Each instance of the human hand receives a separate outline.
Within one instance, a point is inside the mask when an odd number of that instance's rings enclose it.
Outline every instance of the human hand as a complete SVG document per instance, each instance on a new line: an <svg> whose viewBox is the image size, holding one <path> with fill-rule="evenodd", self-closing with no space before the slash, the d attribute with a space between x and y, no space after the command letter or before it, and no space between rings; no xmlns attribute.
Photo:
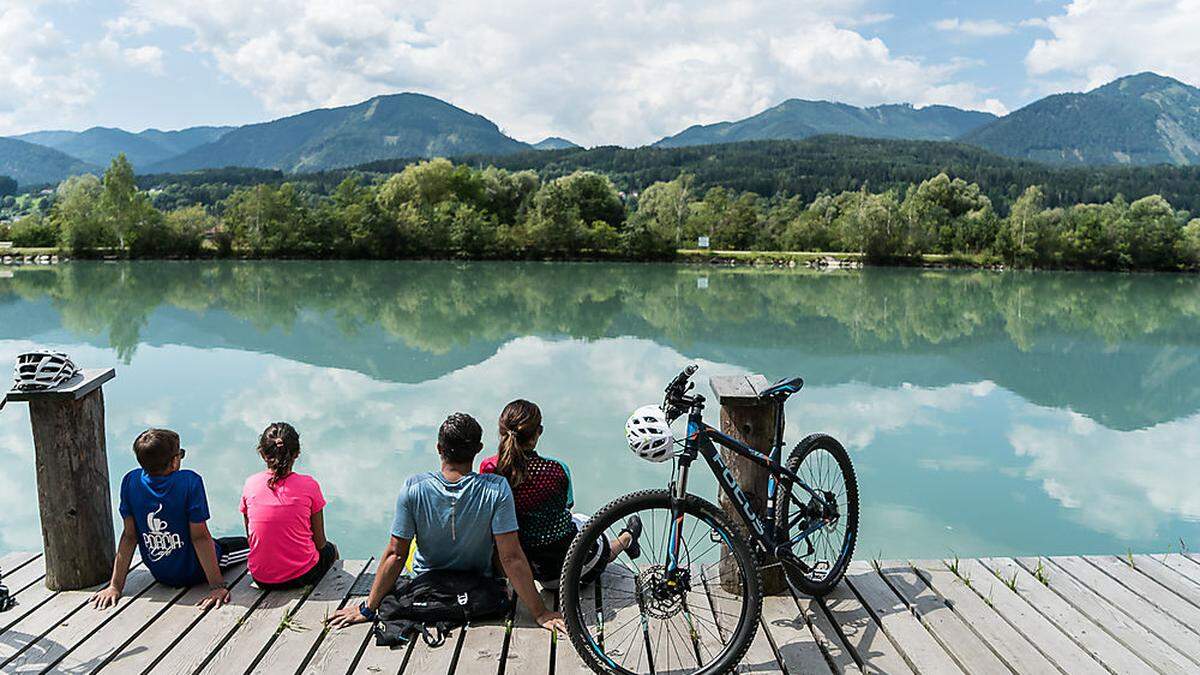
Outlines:
<svg viewBox="0 0 1200 675"><path fill-rule="evenodd" d="M357 605L353 606L347 606L337 611L326 620L327 625L332 628L338 629L350 626L356 624L366 622L367 618L361 613Z"/></svg>
<svg viewBox="0 0 1200 675"><path fill-rule="evenodd" d="M549 631L567 632L564 618L561 613L552 611L545 611L536 618L537 623L542 627Z"/></svg>
<svg viewBox="0 0 1200 675"><path fill-rule="evenodd" d="M99 610L103 610L116 605L121 596L121 591L110 585L93 595L91 602L94 608Z"/></svg>
<svg viewBox="0 0 1200 675"><path fill-rule="evenodd" d="M204 610L212 608L216 608L228 603L231 598L230 590L224 587L216 587L211 589L210 593L198 603L199 609Z"/></svg>

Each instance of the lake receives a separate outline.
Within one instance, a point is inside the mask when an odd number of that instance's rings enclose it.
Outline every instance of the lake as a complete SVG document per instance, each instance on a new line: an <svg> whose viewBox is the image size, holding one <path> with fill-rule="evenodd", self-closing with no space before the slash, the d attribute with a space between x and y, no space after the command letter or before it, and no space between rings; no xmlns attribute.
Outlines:
<svg viewBox="0 0 1200 675"><path fill-rule="evenodd" d="M637 460L623 442L624 419L640 404L660 402L665 383L688 362L698 362L703 391L710 375L757 372L772 378L801 375L807 386L787 403L789 443L813 431L831 432L850 448L863 495L859 558L1162 551L1200 545L1200 280L1193 276L943 271L881 269L837 273L622 263L296 262L72 263L0 276L0 365L39 346L66 351L83 367L115 366L118 378L105 386L109 464L114 489L135 463L130 443L148 425L179 430L190 466L205 477L217 535L241 531L237 504L243 479L263 467L254 450L258 433L272 420L289 420L301 433L303 451L296 468L317 477L328 499L327 530L348 557L374 556L385 545L397 488L411 472L436 468L436 428L448 413L462 409L481 420L488 454L496 447L496 418L506 401L523 396L543 407L546 431L539 449L571 465L579 511L592 511L620 493L667 484L671 467ZM25 404L10 404L0 415L0 551L40 549L31 434ZM715 498L712 479L694 482L695 491Z"/></svg>

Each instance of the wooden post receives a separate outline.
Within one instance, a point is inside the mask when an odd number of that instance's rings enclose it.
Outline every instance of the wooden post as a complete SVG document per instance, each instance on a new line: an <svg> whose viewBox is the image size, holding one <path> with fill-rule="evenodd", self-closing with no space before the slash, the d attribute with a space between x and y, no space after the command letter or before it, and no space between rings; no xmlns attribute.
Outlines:
<svg viewBox="0 0 1200 675"><path fill-rule="evenodd" d="M745 376L719 376L710 378L710 387L720 403L720 431L765 454L769 454L774 437L777 402L760 399L757 393L771 386L763 375ZM769 474L764 467L720 447L722 457L743 491L759 513L765 513L767 489ZM787 585L781 569L772 557L763 561L762 577L764 592L770 596L787 593ZM731 560L723 555L720 567L722 585L728 592L737 593L738 589ZM737 507L730 503L722 491L719 497L720 505L733 521L741 522Z"/></svg>
<svg viewBox="0 0 1200 675"><path fill-rule="evenodd" d="M110 579L115 550L105 431L104 403L101 385L115 377L115 370L111 369L85 370L59 388L47 391L15 391L8 394L9 402L29 401L34 444L39 507L44 546L46 587L53 591L85 589Z"/></svg>

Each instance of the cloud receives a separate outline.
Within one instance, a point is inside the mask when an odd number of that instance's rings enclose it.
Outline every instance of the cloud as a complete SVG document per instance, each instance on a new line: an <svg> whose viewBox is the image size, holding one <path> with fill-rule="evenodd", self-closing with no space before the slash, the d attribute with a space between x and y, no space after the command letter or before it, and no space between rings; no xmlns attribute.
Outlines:
<svg viewBox="0 0 1200 675"><path fill-rule="evenodd" d="M1194 83L1200 82L1200 42L1196 38L1200 25L1200 4L1192 0L1075 0L1068 4L1062 14L1046 17L1038 23L1052 35L1036 41L1025 57L1026 68L1031 75L1048 79L1048 87L1068 86L1075 89L1091 89L1121 75L1150 70Z"/></svg>
<svg viewBox="0 0 1200 675"><path fill-rule="evenodd" d="M558 134L583 143L642 144L694 124L748 116L789 97L830 98L856 104L908 101L918 104L942 103L974 108L995 108L978 87L956 81L958 67L894 54L881 39L865 37L850 27L888 18L866 11L866 1L794 4L782 0L715 6L696 0L659 5L606 0L584 5L527 0L498 4L476 0L454 3L400 3L364 0L351 13L329 0L284 0L216 5L198 0L169 3L136 0L121 25L179 28L191 35L189 49L209 56L222 74L254 93L271 112L284 116L318 106L347 105L378 94L414 90L438 96L497 121L505 131L523 140Z"/></svg>
<svg viewBox="0 0 1200 675"><path fill-rule="evenodd" d="M23 131L48 119L58 119L67 111L77 110L91 100L95 93L95 72L85 65L77 50L52 23L41 16L39 2L6 0L0 3L0 134Z"/></svg>
<svg viewBox="0 0 1200 675"><path fill-rule="evenodd" d="M959 33L971 37L994 37L1007 35L1013 32L1013 26L992 19L980 20L949 18L935 22L934 27L939 31Z"/></svg>

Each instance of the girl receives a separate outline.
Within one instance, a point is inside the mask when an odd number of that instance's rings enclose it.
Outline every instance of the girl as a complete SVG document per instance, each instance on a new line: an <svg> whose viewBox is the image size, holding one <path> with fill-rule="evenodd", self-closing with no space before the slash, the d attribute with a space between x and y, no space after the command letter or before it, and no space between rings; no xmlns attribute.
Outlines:
<svg viewBox="0 0 1200 675"><path fill-rule="evenodd" d="M240 506L245 521L250 547L248 567L254 581L260 588L269 589L296 588L314 584L322 578L338 557L337 547L325 537L323 510L326 504L317 481L310 476L293 472L293 465L300 452L299 435L291 425L283 422L276 422L268 426L260 436L257 451L266 464L267 470L251 476L246 480Z"/></svg>
<svg viewBox="0 0 1200 675"><path fill-rule="evenodd" d="M519 527L519 538L536 580L551 588L556 587L569 546L587 518L570 513L574 503L569 469L561 461L539 455L535 449L543 431L541 410L534 403L519 399L508 404L499 417L499 454L482 460L481 473L495 473L504 477L512 488ZM611 541L605 536L593 543L582 577L585 582L596 580L610 562L624 551L632 560L640 556L639 538L642 527L639 517L633 516L626 523L626 527Z"/></svg>

